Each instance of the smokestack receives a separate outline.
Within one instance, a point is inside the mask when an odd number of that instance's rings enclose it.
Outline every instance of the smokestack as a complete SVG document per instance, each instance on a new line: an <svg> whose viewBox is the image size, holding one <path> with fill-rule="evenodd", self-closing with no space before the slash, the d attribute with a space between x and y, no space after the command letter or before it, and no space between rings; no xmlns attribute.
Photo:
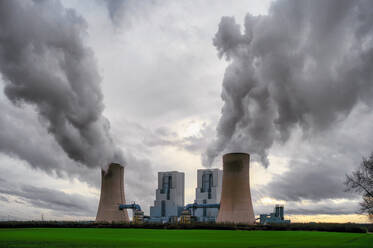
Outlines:
<svg viewBox="0 0 373 248"><path fill-rule="evenodd" d="M125 204L124 187L124 168L119 164L115 163L111 163L106 173L103 169L101 172L102 177L101 182L101 192L99 205L97 214L96 219L97 222L129 222L128 213L126 209L122 210L118 210L119 204Z"/></svg>
<svg viewBox="0 0 373 248"><path fill-rule="evenodd" d="M222 192L220 204L220 208L217 220L218 223L236 223L255 224L255 219L252 203L250 189L250 179L249 175L250 167L250 158L249 154L243 153L231 153L223 155L223 173Z"/></svg>

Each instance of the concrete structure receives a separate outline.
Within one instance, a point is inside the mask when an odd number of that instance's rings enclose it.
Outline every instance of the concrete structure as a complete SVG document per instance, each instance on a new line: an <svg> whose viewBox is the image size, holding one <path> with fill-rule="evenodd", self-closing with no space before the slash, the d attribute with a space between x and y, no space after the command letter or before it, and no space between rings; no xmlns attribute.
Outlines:
<svg viewBox="0 0 373 248"><path fill-rule="evenodd" d="M274 213L266 214L260 214L260 224L264 224L262 225L269 224L290 224L290 220L285 220L284 217L284 206L282 205L276 205L274 211Z"/></svg>
<svg viewBox="0 0 373 248"><path fill-rule="evenodd" d="M197 181L196 196L195 203L200 204L216 204L220 203L221 194L222 186L222 178L223 172L219 169L199 169L197 172ZM193 215L196 216L198 221L208 222L209 221L215 221L218 214L219 208L196 208Z"/></svg>
<svg viewBox="0 0 373 248"><path fill-rule="evenodd" d="M119 164L111 163L106 173L103 169L101 172L101 189L100 200L97 213L96 220L98 222L129 222L129 219L127 209L119 210L119 204L125 204L124 183L124 168Z"/></svg>
<svg viewBox="0 0 373 248"><path fill-rule="evenodd" d="M158 188L156 191L156 199L154 202L154 206L150 208L150 215L153 222L169 222L171 217L180 216L184 206L184 173L173 171L169 172L158 172Z"/></svg>
<svg viewBox="0 0 373 248"><path fill-rule="evenodd" d="M217 219L217 223L238 223L253 224L255 223L255 219L251 197L250 186L250 158L249 154L243 153L230 153L223 156L223 175L222 190L219 213Z"/></svg>

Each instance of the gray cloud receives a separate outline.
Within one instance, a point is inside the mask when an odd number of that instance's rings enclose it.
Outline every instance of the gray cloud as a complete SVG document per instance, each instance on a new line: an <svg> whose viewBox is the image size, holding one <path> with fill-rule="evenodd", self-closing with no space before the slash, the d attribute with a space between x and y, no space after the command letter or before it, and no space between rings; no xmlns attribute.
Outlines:
<svg viewBox="0 0 373 248"><path fill-rule="evenodd" d="M31 108L20 108L13 106L5 99L0 95L0 108L3 112L0 116L0 152L4 153L12 157L26 161L31 167L42 170L51 175L56 175L63 178L76 177L83 181L88 182L89 184L97 187L99 184L99 177L97 171L89 169L81 164L70 159L63 151L53 137L49 135L45 127L41 124L35 111Z"/></svg>
<svg viewBox="0 0 373 248"><path fill-rule="evenodd" d="M291 158L285 172L280 173L276 173L276 167L271 167L275 173L270 183L263 185L260 189L261 193L279 200L292 201L300 202L304 200L309 200L316 202L331 199L344 199L355 200L360 198L359 194L349 192L345 192L346 188L344 184L345 179L345 175L350 173L360 165L362 158L371 152L373 139L373 134L371 131L371 125L373 118L368 107L360 105L354 109L346 120L335 124L332 129L319 136L309 137L305 140L300 134L298 138L293 135L290 145L278 145L270 151L273 154L279 153Z"/></svg>
<svg viewBox="0 0 373 248"><path fill-rule="evenodd" d="M292 200L287 197L285 202L281 201L278 197L278 203L284 204L285 210L285 215L311 215L324 214L328 215L351 214L357 214L359 210L359 199L353 198L348 199L344 198L326 199L317 199L319 200L305 199L300 200L298 199ZM264 196L257 189L253 189L252 193L254 204L254 210L256 215L273 212L274 204L268 204L268 202L263 202L260 196ZM295 185L296 187L300 185Z"/></svg>
<svg viewBox="0 0 373 248"><path fill-rule="evenodd" d="M0 196L0 201L7 202L9 202L8 198L1 195Z"/></svg>
<svg viewBox="0 0 373 248"><path fill-rule="evenodd" d="M108 11L109 16L112 22L116 25L120 26L124 23L127 25L132 25L134 21L132 20L136 17L133 14L139 15L137 18L146 16L150 11L150 7L155 5L156 1L154 0L147 1L125 0L104 0Z"/></svg>
<svg viewBox="0 0 373 248"><path fill-rule="evenodd" d="M241 32L233 17L223 17L214 40L219 56L231 61L225 72L222 96L224 103L222 114L217 127L217 138L210 145L203 155L204 165L209 166L218 155L225 151L242 151L254 154L254 158L261 161L264 166L268 166L267 151L277 141L286 142L295 128L299 127L307 134L316 134L330 129L335 123L345 119L359 102L372 106L373 92L373 73L371 69L373 64L373 49L372 36L373 32L372 1L308 1L282 0L272 3L268 16L253 16L249 14L245 17L244 33Z"/></svg>
<svg viewBox="0 0 373 248"><path fill-rule="evenodd" d="M330 200L325 200L318 202L309 202L306 204L300 204L296 202L289 202L285 205L287 205L286 213L289 214L311 215L318 214L328 214L332 215L345 214L354 214L358 213L359 205L358 201L348 200L350 201L339 201L341 202Z"/></svg>
<svg viewBox="0 0 373 248"><path fill-rule="evenodd" d="M106 9L101 6L91 6L87 9L85 4L73 2L71 7L76 8L89 22L80 35L80 41L85 41L85 32L89 32L89 41L99 59L100 74L104 75L105 113L111 119L114 144L118 144L123 151L128 165L125 170L126 200L137 200L146 212L154 197L157 168L172 169L174 165L164 159L167 155L158 156L165 146L189 151L195 154L204 150L208 141L215 135L210 126L199 135L183 138L167 129L184 118L210 122L215 126L216 110L220 103L218 96L221 66L226 63L216 61L215 52L209 44L220 16L230 14L241 15L241 9L250 10L252 2L237 2L228 4L224 1L190 3L184 2L168 2L161 7L149 8L138 1L127 1L122 7L114 8L111 18L117 29L124 25L137 24L119 31L127 32L123 35L114 34L110 23L102 22ZM260 131L250 143L255 142L255 150L260 154L262 146L271 147L267 154L293 159L288 172L275 178L262 192L276 199L287 199L286 209L295 213L301 209L300 214L326 212L331 202L324 204L326 198L346 197L352 199L349 195L344 195L343 185L335 186L343 181L344 173L350 170L371 147L372 140L364 135L372 129L362 129L356 124L356 131L351 129L343 131L356 135L356 140L347 139L353 145L337 147L346 137L334 138L329 135L330 129L315 125L309 128L302 124L305 139L314 138L314 131L326 131L322 134L331 141L318 150L320 142L315 140L305 149L298 149L304 146L303 142L274 151L274 147L282 146L281 141L286 140L286 134L283 139L275 126L274 133L268 133L262 140ZM100 174L99 169L92 170L69 158L53 136L48 133L48 122L37 116L37 108L28 104L19 104L15 107L0 96L0 151L12 157L27 161L32 167L46 171L49 175L70 178L76 177L96 187L100 184ZM247 38L238 36L239 26L229 29L229 20L225 25L220 43L216 40L216 45L227 51L220 56L229 56L232 61L237 60L237 51L247 53ZM247 141L245 118L232 135L235 140L224 150L243 148L242 150L252 152L239 144ZM319 171L324 172L318 182L325 184L323 196L318 198L312 185L313 175L318 174L310 166L320 166L328 167ZM277 113L277 108L271 100L267 112L263 112L262 120L253 129L259 130L268 113ZM328 160L328 155L318 160L312 160L312 153L316 151L320 154L325 153L332 157L346 153L340 160ZM264 40L265 36L271 37L272 30L265 29L266 33L255 39L269 47L270 40ZM305 198L320 199L317 203L301 206L298 200ZM22 164L16 177L8 180L30 180L26 174L22 176ZM371 113L370 106L367 112L355 117L363 122L370 122L363 116ZM41 214L36 210L22 208L27 217L31 211L38 218ZM291 184L299 188L296 192L286 190ZM347 113L342 112L337 115L337 120L343 120ZM10 172L4 163L0 174ZM258 18L266 22L274 22L265 16ZM249 95L256 94L266 96L264 89L264 93L252 91ZM364 26L360 28L363 34L371 25ZM233 69L228 73L233 78L237 72ZM336 213L344 205L334 205ZM276 164L272 164L268 171L275 171ZM39 182L27 181L36 188ZM20 198L20 202L31 204L31 199L27 201ZM280 21L275 26L283 27L286 25ZM260 65L262 75L267 67ZM290 126L289 133L291 138L294 129ZM254 108L255 113L251 119L259 118ZM12 166L24 163L17 160ZM259 208L261 204L255 204L255 211ZM287 34L291 38L293 33L289 30ZM307 193L307 187L311 187L312 192ZM57 13L54 23L60 19ZM264 79L275 78L272 74ZM261 156L255 155L255 159L259 160ZM195 178L189 178L190 182L194 182ZM241 66L242 70L246 70L246 66ZM266 62L271 55L266 55ZM306 181L298 180L300 176ZM242 75L242 83L246 76ZM295 193L295 197L287 195ZM298 129L299 124L293 126ZM339 167L332 164L339 163ZM3 202L3 206L10 204ZM275 118L271 115L267 118Z"/></svg>
<svg viewBox="0 0 373 248"><path fill-rule="evenodd" d="M329 215L352 214L356 214L359 209L359 205L358 201L342 201L326 200L321 201L301 203L293 201L286 202L285 206L285 215L315 215L322 214ZM255 208L256 214L260 214L264 213L268 214L273 211L273 206L263 205L257 202Z"/></svg>
<svg viewBox="0 0 373 248"><path fill-rule="evenodd" d="M63 192L58 190L54 190L46 188L37 187L27 184L17 185L1 179L0 184L0 193L9 195L19 197L22 201L18 201L19 204L25 204L23 201L31 205L35 207L52 210L58 212L70 215L77 216L94 216L96 213L98 203L96 198L91 198L78 194L67 194Z"/></svg>
<svg viewBox="0 0 373 248"><path fill-rule="evenodd" d="M110 162L115 161L124 162L122 154L114 144L109 132L110 126L108 121L102 114L103 109L102 94L100 87L100 77L97 71L96 63L91 50L85 46L83 40L86 29L86 22L71 9L66 9L57 1L19 1L1 1L0 6L0 71L6 84L4 90L6 95L14 104L21 106L26 103L35 107L41 118L40 119L66 154L72 159L89 167L98 167L105 166Z"/></svg>
<svg viewBox="0 0 373 248"><path fill-rule="evenodd" d="M2 110L2 115L0 115L0 151L12 157L26 161L32 167L43 171L54 177L56 176L71 180L76 177L81 181L86 182L95 188L99 188L100 182L100 172L84 166L68 158L54 139L47 132L39 122L37 115L32 108L18 108L9 104L6 99L2 99L0 94L0 107ZM146 157L139 152L136 156L124 149L128 166L125 171L126 200L135 201L143 205L150 205L154 194L154 184L156 181L156 175L154 167ZM142 135L146 130L141 128L135 123L127 123L124 129L129 132L128 137ZM141 144L141 139L127 140L119 140L115 143L125 142L124 147L135 147L135 150L144 151L145 146L136 146L135 142L136 140ZM6 167L0 169L0 174L9 174ZM29 180L25 174L25 181ZM127 136L124 132L123 136ZM34 196L30 194L30 198Z"/></svg>
<svg viewBox="0 0 373 248"><path fill-rule="evenodd" d="M198 154L207 147L209 138L212 138L214 133L211 125L208 125L204 122L200 131L196 134L190 136L184 137L179 137L176 133L172 132L165 127L157 128L155 131L143 129L144 133L144 137L143 142L145 146L153 147L160 146L166 146L177 147L182 150L185 150L189 152Z"/></svg>
<svg viewBox="0 0 373 248"><path fill-rule="evenodd" d="M338 204L333 204L329 203L317 206L312 206L312 208L303 208L298 206L295 208L290 208L286 210L286 214L295 215L316 215L320 214L329 215L353 214L356 214L358 205L357 203L349 204L344 203Z"/></svg>
<svg viewBox="0 0 373 248"><path fill-rule="evenodd" d="M136 201L140 203L140 204L145 203L149 203L153 199L154 191L154 185L156 182L156 173L154 168L150 162L146 159L142 159L134 156L130 154L126 154L127 161L129 166L126 168L125 173L126 196L128 201Z"/></svg>
<svg viewBox="0 0 373 248"><path fill-rule="evenodd" d="M311 159L305 162L299 161L291 161L290 164L289 171L275 177L274 180L265 187L266 195L273 197L279 200L294 201L300 201L304 199L318 201L325 199L356 198L357 194L347 193L346 194L343 182L344 182L344 175L345 169L339 168L342 164L335 164L334 166L329 163L317 161Z"/></svg>

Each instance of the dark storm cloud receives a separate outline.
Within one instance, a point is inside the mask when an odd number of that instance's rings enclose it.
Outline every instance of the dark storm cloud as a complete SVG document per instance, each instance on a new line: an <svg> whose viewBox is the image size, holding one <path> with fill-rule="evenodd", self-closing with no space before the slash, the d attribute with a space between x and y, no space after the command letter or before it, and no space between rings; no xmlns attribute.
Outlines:
<svg viewBox="0 0 373 248"><path fill-rule="evenodd" d="M82 195L76 194L68 194L61 191L45 188L37 187L27 184L19 185L13 184L7 181L3 180L0 183L0 193L18 197L23 201L18 201L19 204L24 204L23 200L24 201L34 206L35 207L53 210L53 211L62 212L66 214L77 216L94 216L96 212L97 206L97 199L93 198L86 197Z"/></svg>
<svg viewBox="0 0 373 248"><path fill-rule="evenodd" d="M327 200L317 202L309 202L306 204L300 204L296 202L288 202L286 205L286 214L292 214L296 215L297 214L304 215L327 214L333 215L346 214L354 214L358 213L359 205L358 201L347 200L341 201Z"/></svg>
<svg viewBox="0 0 373 248"><path fill-rule="evenodd" d="M373 39L373 1L330 0L326 1L302 1L290 0L273 2L267 16L253 16L249 14L245 17L244 33L241 32L233 17L223 17L214 40L219 56L231 61L225 72L222 95L224 103L222 114L217 127L217 136L203 155L204 166L209 166L218 155L225 151L242 151L252 153L264 166L268 165L267 153L275 141L287 142L294 128L300 127L305 134L311 135L331 129L335 123L344 120L359 102L372 106L373 92Z"/></svg>
<svg viewBox="0 0 373 248"><path fill-rule="evenodd" d="M277 176L274 180L265 187L267 195L279 200L294 201L300 201L306 199L315 201L319 201L323 199L332 199L349 198L351 199L359 197L355 194L345 192L344 183L344 170L343 165L339 164L332 165L310 159L308 162L292 161L290 163L289 171Z"/></svg>
<svg viewBox="0 0 373 248"><path fill-rule="evenodd" d="M115 161L124 162L121 153L113 143L110 133L110 125L108 121L102 114L103 109L102 94L100 87L100 78L92 51L84 45L83 37L86 32L86 22L71 9L66 9L57 1L0 1L0 72L5 82L5 87L4 91L9 100L18 106L29 104L35 107L40 116L41 121L63 150L70 158L89 167L96 167L105 166L110 162ZM47 161L30 161L31 164L42 162ZM10 152L17 153L18 149ZM46 158L31 158L35 159L48 159Z"/></svg>
<svg viewBox="0 0 373 248"><path fill-rule="evenodd" d="M309 137L305 140L300 136L298 141L292 140L293 144L291 149L288 146L282 147L282 153L286 150L292 150L287 155L291 158L285 172L274 174L271 182L265 185L260 188L261 193L278 200L293 201L297 201L310 200L314 202L322 201L328 199L344 199L355 200L360 198L359 194L349 192L345 192L345 175L356 169L360 164L364 156L371 153L373 138L373 134L371 131L371 124L373 121L373 117L368 107L359 106L354 109L345 121L335 125L333 129L321 136Z"/></svg>

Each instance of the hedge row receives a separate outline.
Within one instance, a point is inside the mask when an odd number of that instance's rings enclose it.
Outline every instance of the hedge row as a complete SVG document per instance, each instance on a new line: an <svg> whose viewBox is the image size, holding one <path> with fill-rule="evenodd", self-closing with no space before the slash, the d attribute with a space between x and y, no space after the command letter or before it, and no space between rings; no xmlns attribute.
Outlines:
<svg viewBox="0 0 373 248"><path fill-rule="evenodd" d="M75 228L134 228L157 229L200 229L223 230L270 230L293 231L314 231L337 232L347 232L358 233L373 232L373 224L359 224L347 223L343 224L329 223L301 223L283 224L261 225L247 225L233 224L225 223L227 224L204 223L180 224L173 223L161 224L155 224L147 223L143 224L121 223L107 223L85 222L51 221L7 221L3 222L0 222L0 228Z"/></svg>

